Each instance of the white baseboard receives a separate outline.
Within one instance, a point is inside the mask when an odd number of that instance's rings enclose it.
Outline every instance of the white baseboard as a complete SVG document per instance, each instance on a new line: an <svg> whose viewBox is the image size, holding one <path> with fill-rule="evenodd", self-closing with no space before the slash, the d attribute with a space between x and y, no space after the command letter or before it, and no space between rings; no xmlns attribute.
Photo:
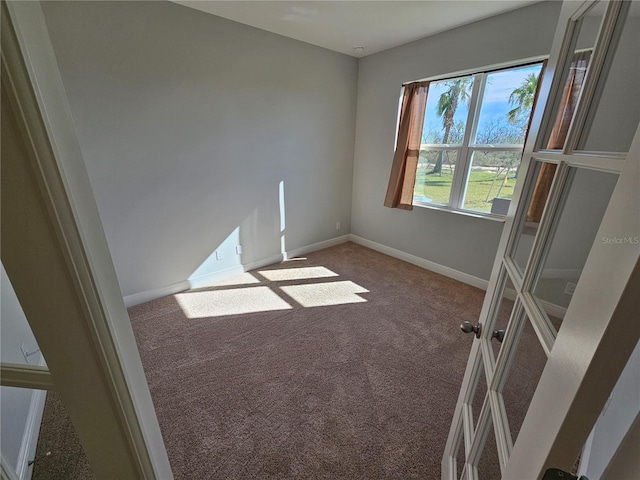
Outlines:
<svg viewBox="0 0 640 480"><path fill-rule="evenodd" d="M286 259L284 254L280 253L280 254L273 255L253 262L247 263L243 265L243 272L245 272L261 268L278 263L282 262Z"/></svg>
<svg viewBox="0 0 640 480"><path fill-rule="evenodd" d="M46 390L33 390L24 433L18 457L16 469L17 478L20 480L29 480L31 477L31 466L28 465L29 461L35 458L37 444L46 398Z"/></svg>
<svg viewBox="0 0 640 480"><path fill-rule="evenodd" d="M243 265L237 265L216 272L188 279L189 287L190 289L207 287L215 283L245 272Z"/></svg>
<svg viewBox="0 0 640 480"><path fill-rule="evenodd" d="M355 243L372 249L390 256L407 262L431 271L481 289L486 290L488 285L488 281L430 261L414 255L406 253L401 251L358 236L351 234L349 239Z"/></svg>
<svg viewBox="0 0 640 480"><path fill-rule="evenodd" d="M190 282L186 280L171 285L150 290L130 295L124 297L124 301L127 308L154 300L166 296L172 295L190 289Z"/></svg>
<svg viewBox="0 0 640 480"><path fill-rule="evenodd" d="M309 253L350 241L351 235L347 234L342 236L301 247L288 251L284 254L280 253L252 262L235 266L163 287L125 296L124 301L127 308L163 297L171 295L185 291L191 288L201 288L206 287L236 275L252 270L281 262L287 258L291 258Z"/></svg>
<svg viewBox="0 0 640 480"><path fill-rule="evenodd" d="M350 241L352 236L349 234L347 234L342 236L333 238L328 240L301 247L287 252L287 258L291 258L320 250L344 243Z"/></svg>

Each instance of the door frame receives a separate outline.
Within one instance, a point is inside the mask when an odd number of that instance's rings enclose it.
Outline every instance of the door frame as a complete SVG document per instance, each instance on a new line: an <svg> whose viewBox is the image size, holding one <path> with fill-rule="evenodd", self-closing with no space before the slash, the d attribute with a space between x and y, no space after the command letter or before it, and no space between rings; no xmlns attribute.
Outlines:
<svg viewBox="0 0 640 480"><path fill-rule="evenodd" d="M494 428L503 478L539 478L548 467L570 469L640 336L640 326L627 333L620 346L610 339L611 332L621 333L630 326L627 318L638 310L638 301L634 299L633 289L638 287L637 270L639 247L636 235L640 234L637 167L640 156L640 128L627 155L606 154L606 166L589 153L575 151L578 133L589 120L587 108L599 94L597 87L601 75L605 75L610 61L597 46L617 42L620 31L615 27L626 15L627 4L617 1L609 2L608 19L597 39L595 52L601 69L590 70L582 94L591 101L579 103L564 150L558 153L539 149L555 117L554 106L562 94L564 77L555 73L567 71L575 44L574 30L579 27L580 17L596 2L586 1L581 4L574 2L564 2L549 61L540 87L539 108L534 112L529 136L523 156L526 179L517 185L501 239L480 317L482 321L493 318L494 305L502 294L505 269L510 273L519 298L512 315L514 331L507 334L497 361L492 362L490 328L484 328L478 341L474 340L442 462L442 479L454 478L456 449L464 436L466 460L473 464L479 457L493 421L498 420ZM536 314L538 308L528 291L534 282L537 269L528 269L519 275L511 274L515 267L508 257L523 216L518 200L527 198L535 182L534 158L559 164L554 184L562 185L572 165L621 173L596 239L615 237L631 239L624 252L617 251L603 241L595 242L570 306L557 337L552 329L536 327L539 322L532 322L548 360L515 446L511 442L508 426L503 421L506 417L498 384L512 357L510 353L527 314ZM563 195L559 188L553 188L530 257L543 259L545 243L541 241L553 226L553 213L561 204ZM470 406L481 368L484 368L490 392L475 426ZM616 277L604 287L596 281L603 272ZM549 415L550 403L554 413L565 412L563 417ZM584 390L576 390L574 374ZM468 478L476 478L475 472L468 472ZM581 355L575 358L577 344Z"/></svg>
<svg viewBox="0 0 640 480"><path fill-rule="evenodd" d="M99 478L173 479L171 469L128 315L122 297L71 116L70 110L40 4L36 2L8 2L2 1L2 89L9 99L8 105L2 105L3 114L14 119L20 138L14 139L15 155L3 159L3 171L9 172L20 188L6 183L3 187L2 260L33 332L47 362L54 388L61 396L95 475ZM14 386L30 387L34 372L16 367L20 371L12 379Z"/></svg>

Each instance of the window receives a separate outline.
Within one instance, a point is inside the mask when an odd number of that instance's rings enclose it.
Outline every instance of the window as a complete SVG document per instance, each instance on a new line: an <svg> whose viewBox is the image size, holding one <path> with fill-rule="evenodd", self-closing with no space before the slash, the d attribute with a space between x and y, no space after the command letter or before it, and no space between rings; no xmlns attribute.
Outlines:
<svg viewBox="0 0 640 480"><path fill-rule="evenodd" d="M430 82L428 89L421 142L414 187L413 205L438 207L484 214L505 215L512 197L532 108L543 63L526 65Z"/></svg>

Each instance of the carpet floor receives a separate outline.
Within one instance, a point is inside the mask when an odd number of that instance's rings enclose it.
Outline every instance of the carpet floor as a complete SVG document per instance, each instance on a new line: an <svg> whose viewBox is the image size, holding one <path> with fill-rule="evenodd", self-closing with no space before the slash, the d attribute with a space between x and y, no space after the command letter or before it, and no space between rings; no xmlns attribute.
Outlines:
<svg viewBox="0 0 640 480"><path fill-rule="evenodd" d="M92 472L77 435L60 397L55 392L49 391L47 394L37 447L36 457L38 460L34 463L31 480L91 480L95 478Z"/></svg>
<svg viewBox="0 0 640 480"><path fill-rule="evenodd" d="M485 292L352 243L347 243L251 272L205 289L193 290L133 307L129 313L175 479L439 479L440 463L473 337L459 333L462 320L477 321ZM516 363L505 390L505 403L511 416L512 434L516 435L535 387L545 359L533 332L525 331L521 345L522 361ZM492 434L486 446L494 451L482 457L480 478L490 480L501 478ZM478 416L487 385L480 385L474 404L474 416ZM505 301L502 322L508 318L510 302Z"/></svg>

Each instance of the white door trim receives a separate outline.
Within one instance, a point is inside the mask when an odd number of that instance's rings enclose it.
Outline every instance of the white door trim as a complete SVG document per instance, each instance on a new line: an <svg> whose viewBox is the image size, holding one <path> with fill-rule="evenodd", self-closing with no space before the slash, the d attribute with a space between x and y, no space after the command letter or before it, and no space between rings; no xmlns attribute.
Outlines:
<svg viewBox="0 0 640 480"><path fill-rule="evenodd" d="M5 386L23 388L49 390L54 390L54 386L53 379L47 367L40 366L16 364L5 362L0 365L0 375L2 376L1 385Z"/></svg>
<svg viewBox="0 0 640 480"><path fill-rule="evenodd" d="M124 478L169 479L173 477L128 316L123 301L76 135L68 103L39 2L2 2L2 64L7 81L2 83L11 105L2 107L13 111L31 167L30 174L16 163L9 168L15 168L24 184L38 201L31 203L31 212L19 201L27 193L8 191L6 198L19 200L9 205L17 215L3 216L3 262L46 360L56 388L64 401L94 472L100 478ZM31 224L19 223L21 218L29 217ZM19 233L16 228L31 230Z"/></svg>

